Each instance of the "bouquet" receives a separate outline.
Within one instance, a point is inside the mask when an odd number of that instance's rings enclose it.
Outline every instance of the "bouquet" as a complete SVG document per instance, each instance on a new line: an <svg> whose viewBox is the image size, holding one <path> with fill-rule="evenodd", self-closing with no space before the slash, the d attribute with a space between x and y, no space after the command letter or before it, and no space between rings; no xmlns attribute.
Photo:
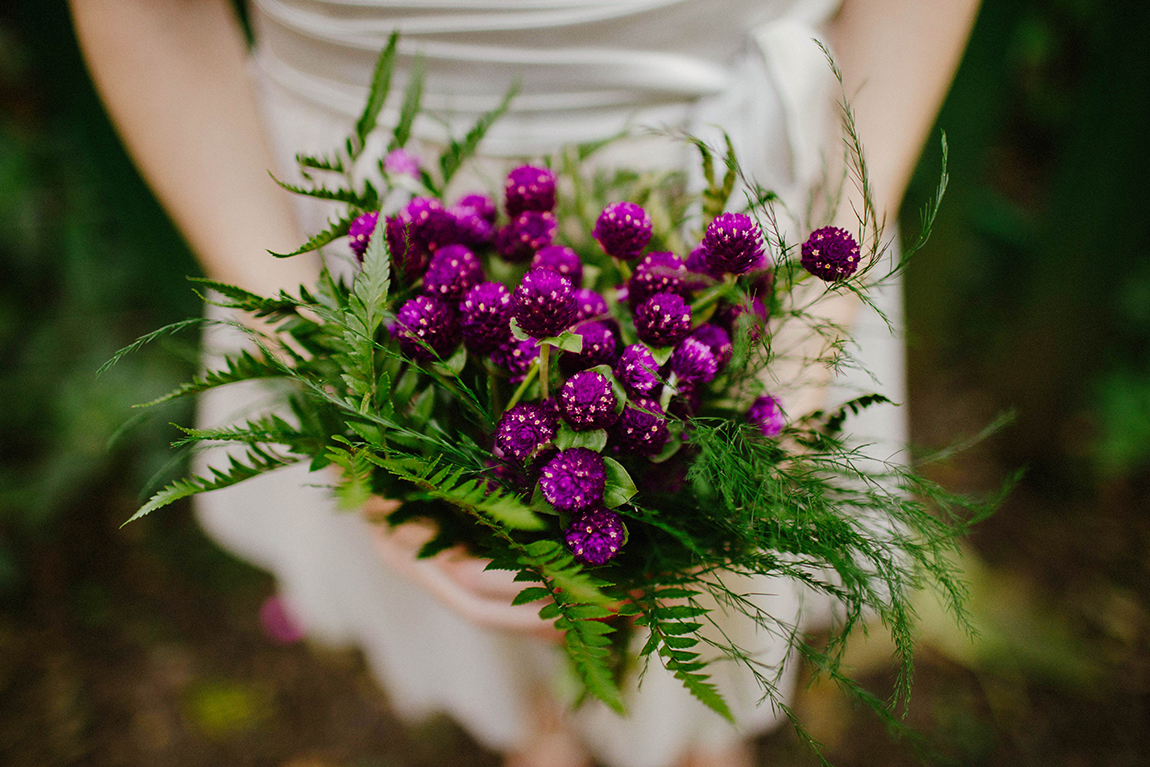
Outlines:
<svg viewBox="0 0 1150 767"><path fill-rule="evenodd" d="M235 323L250 339L248 346L159 401L252 379L279 378L292 384L279 409L223 428L183 429L191 443L237 442L242 452L204 475L175 481L154 495L132 519L193 494L214 490L299 461L331 470L334 493L351 509L377 494L403 503L387 523L429 519L438 531L419 556L461 544L524 584L514 603L538 603L540 619L553 622L587 692L622 713L621 672L633 662L660 662L705 704L730 719L730 709L707 673L711 662L741 662L775 705L778 668L765 668L720 630L730 614L754 622L890 718L889 707L860 690L839 668L845 637L865 618L875 616L892 635L903 665L891 706L908 694L912 647L911 592L933 580L961 621L964 590L948 558L958 536L987 509L948 493L908 467L877 460L849 438L850 416L887 399L876 391L812 413L786 412L784 365L802 374L849 364L848 334L819 315L821 303L847 290L862 297L906 262L880 269L887 243L867 190L866 171L849 108L843 105L848 164L864 198L857 232L812 225L800 244L785 240L780 199L741 173L734 151L684 136L698 148L705 188L690 195L681 173L592 172L584 162L599 145L572 147L546 162L512 168L500 196L447 193L508 101L449 144L432 163L407 151L422 89L412 77L396 125L378 126L395 56L394 37L379 59L369 100L351 138L332 156L298 156L305 183L289 190L333 202L341 214L291 256L346 239L355 258L354 275L342 279L325 269L317 285L265 298L219 282L198 280L213 302L264 320L263 331ZM744 589L749 577L786 577L836 601L837 621L827 644L812 647L783 616L767 615ZM363 152L370 132L388 131L388 157L374 161ZM125 350L200 321L193 320L156 331ZM782 337L796 338L814 354L784 349ZM945 184L924 216L923 241Z"/></svg>

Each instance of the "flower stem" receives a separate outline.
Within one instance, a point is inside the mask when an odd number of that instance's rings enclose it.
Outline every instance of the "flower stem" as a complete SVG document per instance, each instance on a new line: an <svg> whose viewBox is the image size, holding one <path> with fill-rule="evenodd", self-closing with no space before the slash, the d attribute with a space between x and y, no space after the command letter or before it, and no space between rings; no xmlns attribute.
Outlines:
<svg viewBox="0 0 1150 767"><path fill-rule="evenodd" d="M540 374L541 389L542 399L546 400L549 395L549 380L550 344L541 342L538 363Z"/></svg>
<svg viewBox="0 0 1150 767"><path fill-rule="evenodd" d="M671 399L676 392L677 377L674 372L671 372L668 378L667 383L663 388L660 400L660 406L663 411L666 412Z"/></svg>
<svg viewBox="0 0 1150 767"><path fill-rule="evenodd" d="M511 398L504 411L509 410L517 404L526 391L529 386L533 381L539 370L538 359L535 364L530 368L520 385Z"/></svg>

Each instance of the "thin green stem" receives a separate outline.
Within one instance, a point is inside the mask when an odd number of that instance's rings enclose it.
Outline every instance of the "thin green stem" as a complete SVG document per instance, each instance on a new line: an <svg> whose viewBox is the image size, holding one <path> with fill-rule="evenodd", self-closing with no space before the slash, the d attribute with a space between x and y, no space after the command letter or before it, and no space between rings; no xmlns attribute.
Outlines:
<svg viewBox="0 0 1150 767"><path fill-rule="evenodd" d="M530 384L533 382L536 375L539 371L539 359L535 364L530 368L524 379L507 404L506 410L509 410L516 405L525 393Z"/></svg>
<svg viewBox="0 0 1150 767"><path fill-rule="evenodd" d="M538 363L540 374L541 389L542 399L547 400L549 392L550 344L541 342Z"/></svg>

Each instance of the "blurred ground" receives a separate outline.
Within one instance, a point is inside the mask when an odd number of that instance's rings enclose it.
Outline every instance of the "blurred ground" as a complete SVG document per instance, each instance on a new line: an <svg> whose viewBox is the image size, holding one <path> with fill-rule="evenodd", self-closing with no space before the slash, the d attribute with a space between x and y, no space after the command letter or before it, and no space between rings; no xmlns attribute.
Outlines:
<svg viewBox="0 0 1150 767"><path fill-rule="evenodd" d="M908 276L912 441L928 449L972 434L1006 408L1019 413L1013 427L931 474L952 489L987 493L1018 466L1029 472L1000 511L973 536L968 571L978 643L956 634L927 598L920 607L924 637L907 721L921 734L921 744L895 743L872 715L856 710L826 684L809 687L797 704L801 716L835 765L1138 765L1150 763L1150 288L1148 157L1142 136L1148 121L1150 10L1137 2L986 0L967 58L939 122L950 139L952 183L933 237ZM187 421L186 409L113 438L130 404L169 388L195 364L194 342L139 355L96 385L91 373L117 348L147 330L197 312L182 277L196 267L131 170L83 76L61 1L0 9L0 502L0 763L7 765L272 765L346 767L498 764L445 718L410 729L398 724L355 653L275 643L261 627L258 610L272 591L270 579L221 553L201 536L184 506L119 530L151 477L176 473L163 420ZM862 680L882 694L894 671L882 641L856 644L850 658ZM762 765L811 765L815 758L785 729L759 742ZM910 193L905 229L937 176L937 150L931 149Z"/></svg>

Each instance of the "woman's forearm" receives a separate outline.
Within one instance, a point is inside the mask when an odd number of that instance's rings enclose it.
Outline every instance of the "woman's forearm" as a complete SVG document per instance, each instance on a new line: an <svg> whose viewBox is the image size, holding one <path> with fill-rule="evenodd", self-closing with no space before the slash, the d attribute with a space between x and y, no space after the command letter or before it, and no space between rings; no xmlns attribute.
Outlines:
<svg viewBox="0 0 1150 767"><path fill-rule="evenodd" d="M272 162L246 71L246 48L232 8L228 0L70 0L76 31L97 88L133 160L196 253L207 275L261 293L293 288L315 275L315 261L304 258L277 260L267 255L267 248L284 252L294 249L300 241L289 198L268 176Z"/></svg>

